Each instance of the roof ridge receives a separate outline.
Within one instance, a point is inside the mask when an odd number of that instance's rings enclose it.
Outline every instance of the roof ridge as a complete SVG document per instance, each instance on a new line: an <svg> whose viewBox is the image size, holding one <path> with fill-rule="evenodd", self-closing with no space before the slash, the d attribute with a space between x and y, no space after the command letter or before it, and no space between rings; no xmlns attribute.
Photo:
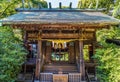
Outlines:
<svg viewBox="0 0 120 82"><path fill-rule="evenodd" d="M16 8L16 11L19 12L45 12L43 11L48 12L101 12L106 10L106 8L96 9L88 9L90 8L86 9L88 8L85 9L73 8L66 8L62 9L58 8L50 8L52 9L46 8L40 8L42 9L36 8Z"/></svg>

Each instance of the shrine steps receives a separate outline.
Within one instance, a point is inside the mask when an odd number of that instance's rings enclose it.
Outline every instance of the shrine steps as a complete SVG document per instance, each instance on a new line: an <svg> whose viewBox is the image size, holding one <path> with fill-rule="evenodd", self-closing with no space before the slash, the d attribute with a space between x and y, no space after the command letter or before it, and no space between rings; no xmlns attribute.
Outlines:
<svg viewBox="0 0 120 82"><path fill-rule="evenodd" d="M52 64L50 65L45 65L43 69L44 69L43 72L46 73L51 73L58 74L60 72L64 74L73 73L78 73L77 66L72 64L62 64L60 65L56 64L58 65L54 64L55 65Z"/></svg>

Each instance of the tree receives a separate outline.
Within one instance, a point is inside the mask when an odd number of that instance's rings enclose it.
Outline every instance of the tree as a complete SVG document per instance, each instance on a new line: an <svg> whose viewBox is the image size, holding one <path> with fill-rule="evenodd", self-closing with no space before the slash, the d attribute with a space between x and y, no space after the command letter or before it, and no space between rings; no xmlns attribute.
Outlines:
<svg viewBox="0 0 120 82"><path fill-rule="evenodd" d="M96 69L97 71L97 76L100 81L101 82L119 82L120 80L120 73L119 75L120 71L120 63L117 62L120 62L120 55L119 50L120 52L120 47L114 44L110 44L106 43L106 39L120 39L120 29L117 27L111 27L110 29L106 29L100 30L97 31L97 41L98 41L100 46L101 46L100 48L96 49L96 52L93 58L94 58L98 61L97 62L98 65ZM78 6L78 8L94 8L92 9L99 8L107 8L107 13L113 6L114 8L114 10L113 15L113 16L120 19L120 0L117 0L115 6L115 8L114 5L114 4L113 0L80 0Z"/></svg>
<svg viewBox="0 0 120 82"><path fill-rule="evenodd" d="M90 8L94 9L101 8L105 8L109 11L111 7L112 9L114 2L113 0L79 0L78 4L78 8Z"/></svg>
<svg viewBox="0 0 120 82"><path fill-rule="evenodd" d="M47 2L44 0L30 0L30 4L31 3L33 7L35 7L40 8L38 7L43 8L48 8Z"/></svg>
<svg viewBox="0 0 120 82"><path fill-rule="evenodd" d="M120 60L120 55L119 50L120 52L120 46L118 46L114 44L110 44L106 43L106 39L110 38L113 39L120 39L120 29L118 28L112 28L108 30L108 29L99 30L97 33L97 37L99 38L97 38L99 43L102 47L97 49L96 51L96 55L95 53L94 57L97 61L98 66L97 67L97 76L100 80L100 82L119 82L120 80L119 76L120 77L119 71L120 73L120 62L119 64Z"/></svg>
<svg viewBox="0 0 120 82"><path fill-rule="evenodd" d="M21 41L21 39L15 36L14 31L11 27L7 26L9 27L0 27L0 82L15 82L16 79L19 72L20 72L22 64L24 63L26 56L27 52L24 48L23 45L23 41ZM17 6L22 7L22 5L21 0L0 0L0 18L2 18L7 17L16 13L15 8L17 8ZM43 7L47 7L47 5L45 1L44 0L40 1L30 0L35 2L33 4L39 5L38 4L38 3L43 5L41 6ZM25 7L29 6L28 5L28 1L25 2Z"/></svg>
<svg viewBox="0 0 120 82"><path fill-rule="evenodd" d="M113 16L119 19L120 19L120 0L117 0L115 6L113 14Z"/></svg>
<svg viewBox="0 0 120 82"><path fill-rule="evenodd" d="M9 82L7 81L11 82L15 82L17 75L20 71L21 70L21 66L24 62L26 57L26 53L27 54L25 49L24 48L22 42L18 39L20 38L16 38L13 32L13 31L14 30L9 27L0 27L0 47L1 45L0 50L0 71L1 69L0 74L0 82Z"/></svg>
<svg viewBox="0 0 120 82"><path fill-rule="evenodd" d="M22 0L9 0L11 1L7 0L2 0L0 3L0 18L2 18L12 15L16 13L15 8L19 5L17 4L21 5L20 1Z"/></svg>
<svg viewBox="0 0 120 82"><path fill-rule="evenodd" d="M22 7L22 2L21 1L23 0L9 0L11 1L7 0L3 0L1 1L0 2L0 18L2 18L7 17L16 13L15 8L20 7ZM29 8L30 6L36 8L40 8L38 7L42 8L40 7L44 8L47 8L48 6L46 1L42 0L25 0L25 3L24 4L26 8ZM6 4L7 4L7 5L6 6Z"/></svg>

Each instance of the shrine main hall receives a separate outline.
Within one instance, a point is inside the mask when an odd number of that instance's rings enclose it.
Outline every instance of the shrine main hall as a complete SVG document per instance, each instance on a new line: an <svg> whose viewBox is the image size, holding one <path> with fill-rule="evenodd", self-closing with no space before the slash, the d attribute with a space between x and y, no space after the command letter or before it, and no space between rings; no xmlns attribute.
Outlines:
<svg viewBox="0 0 120 82"><path fill-rule="evenodd" d="M29 45L29 47L27 48L29 52L28 59L35 59L35 65L34 69L35 73L35 81L46 82L79 82L86 81L86 70L90 73L94 73L95 75L95 66L96 66L95 62L92 57L94 55L97 42L96 37L96 31L100 29L108 29L109 31L110 26L114 26L119 24L118 20L112 17L105 14L101 13L101 10L94 10L90 9L86 10L78 9L30 9L18 8L20 9L16 9L17 13L4 19L1 21L3 26L9 26L15 29L19 29L23 31L23 35L24 43L25 45ZM85 61L84 56L84 49L85 49L89 52L87 53L89 58L87 62ZM26 71L30 68L25 67L25 71ZM87 46L86 48L84 47Z"/></svg>

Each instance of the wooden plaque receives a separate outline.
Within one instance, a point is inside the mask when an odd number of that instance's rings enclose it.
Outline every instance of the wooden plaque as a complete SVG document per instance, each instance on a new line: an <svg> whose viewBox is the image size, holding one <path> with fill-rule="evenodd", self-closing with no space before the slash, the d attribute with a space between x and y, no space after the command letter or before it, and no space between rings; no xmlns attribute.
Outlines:
<svg viewBox="0 0 120 82"><path fill-rule="evenodd" d="M53 82L68 82L68 75L66 74L54 74L53 77Z"/></svg>

